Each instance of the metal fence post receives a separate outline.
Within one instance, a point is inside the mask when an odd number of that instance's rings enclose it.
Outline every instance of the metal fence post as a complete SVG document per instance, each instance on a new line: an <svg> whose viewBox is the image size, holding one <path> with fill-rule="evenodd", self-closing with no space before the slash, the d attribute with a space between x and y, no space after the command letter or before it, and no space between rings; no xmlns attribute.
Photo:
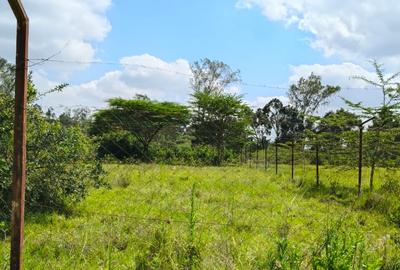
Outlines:
<svg viewBox="0 0 400 270"><path fill-rule="evenodd" d="M292 140L291 149L291 177L293 181L294 178L294 140Z"/></svg>
<svg viewBox="0 0 400 270"><path fill-rule="evenodd" d="M29 20L23 7L20 0L8 0L9 4L17 20L16 51L15 93L14 130L14 152L13 163L12 186L12 199L11 230L10 270L19 270L23 268L24 223L25 188L26 176L26 117L27 97L28 75L28 49L29 27Z"/></svg>
<svg viewBox="0 0 400 270"><path fill-rule="evenodd" d="M278 143L279 142L275 141L275 171L277 175L278 173Z"/></svg>
<svg viewBox="0 0 400 270"><path fill-rule="evenodd" d="M316 185L319 186L320 184L319 166L319 141L318 136L317 134L316 146L315 144L316 148Z"/></svg>
<svg viewBox="0 0 400 270"><path fill-rule="evenodd" d="M268 146L266 142L264 142L264 169L267 170L268 164Z"/></svg>
<svg viewBox="0 0 400 270"><path fill-rule="evenodd" d="M257 140L256 147L256 156L255 167L258 168L259 156L259 145Z"/></svg>
<svg viewBox="0 0 400 270"><path fill-rule="evenodd" d="M363 154L362 156L363 140L363 126L360 126L359 129L359 152L358 169L358 196L361 196L362 190L362 162Z"/></svg>

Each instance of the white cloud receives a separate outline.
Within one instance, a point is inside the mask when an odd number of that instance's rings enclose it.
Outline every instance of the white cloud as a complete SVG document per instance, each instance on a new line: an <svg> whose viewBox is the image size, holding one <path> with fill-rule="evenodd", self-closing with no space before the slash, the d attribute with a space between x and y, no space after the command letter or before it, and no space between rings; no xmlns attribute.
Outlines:
<svg viewBox="0 0 400 270"><path fill-rule="evenodd" d="M61 50L63 51L56 58L68 60L90 61L95 59L96 49L92 42L102 41L111 29L111 26L105 15L108 8L111 4L111 0L70 0L66 1L44 0L25 0L23 3L30 19L30 35L29 58L45 58ZM0 41L1 55L13 63L15 52L15 36L16 22L11 10L6 1L0 1ZM52 65L52 70L56 67L59 71L70 72L77 69L76 65L73 67L66 65Z"/></svg>
<svg viewBox="0 0 400 270"><path fill-rule="evenodd" d="M250 100L247 100L246 103L254 110L259 109L257 108L262 108L270 101L275 98L279 99L284 105L287 105L289 102L289 100L287 96L259 96L254 99Z"/></svg>
<svg viewBox="0 0 400 270"><path fill-rule="evenodd" d="M385 0L377 2L376 0L365 0L361 1L351 0L346 1L328 0L240 0L236 3L238 8L248 8L259 7L264 15L270 20L295 25L300 29L313 35L311 46L317 49L321 49L327 56L334 55L340 56L345 61L350 61L358 63L367 59L377 59L387 64L388 67L397 69L400 62L400 50L397 45L400 43L400 31L398 26L400 22L400 2L397 0Z"/></svg>
<svg viewBox="0 0 400 270"><path fill-rule="evenodd" d="M342 87L342 89L337 96L332 99L328 106L320 109L322 113L333 109L337 109L341 107L346 107L342 99L343 97L353 102L361 102L368 106L376 106L381 102L382 98L381 91L366 83L361 80L353 78L356 76L363 76L372 80L377 80L375 73L367 70L358 65L350 63L341 63L343 64L322 65L318 64L312 65L307 65L291 66L291 72L292 74L289 79L289 83L296 83L300 77L308 77L312 72L317 75L321 76L323 83Z"/></svg>
<svg viewBox="0 0 400 270"><path fill-rule="evenodd" d="M121 69L108 72L98 79L82 84L69 86L61 93L53 93L43 98L39 103L45 107L53 106L56 110L60 105L68 107L76 106L101 107L105 106L107 100L114 97L131 98L136 94L144 94L153 99L180 102L187 102L190 96L191 91L190 86L190 76L191 72L189 62L183 59L179 59L169 63L150 55L146 54L145 55L126 57L120 60L122 67ZM39 81L42 85L50 87L55 84L49 82L45 82L45 77L37 76L34 79Z"/></svg>

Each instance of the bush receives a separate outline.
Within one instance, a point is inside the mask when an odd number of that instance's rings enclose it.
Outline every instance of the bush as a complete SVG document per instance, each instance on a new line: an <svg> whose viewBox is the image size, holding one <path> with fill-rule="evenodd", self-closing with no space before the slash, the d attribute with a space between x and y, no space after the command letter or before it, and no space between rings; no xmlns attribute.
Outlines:
<svg viewBox="0 0 400 270"><path fill-rule="evenodd" d="M87 193L89 187L102 185L100 176L102 171L100 164L96 162L94 144L81 130L78 126L71 125L68 127L62 126L59 120L55 119L51 112L45 115L35 103L37 90L30 80L28 85L27 128L27 170L26 193L26 204L28 212L34 210L64 210L70 205L82 199ZM6 220L10 217L11 201L11 177L13 153L13 134L14 82L14 67L0 57L0 220Z"/></svg>
<svg viewBox="0 0 400 270"><path fill-rule="evenodd" d="M27 187L27 205L36 208L40 208L44 207L54 209L61 209L71 203L75 203L85 197L89 186L100 186L100 182L101 166L96 161L95 153L92 141L81 131L79 127L73 127L67 128L63 127L57 122L50 123L39 118L32 122L31 130L28 135L28 164Z"/></svg>
<svg viewBox="0 0 400 270"><path fill-rule="evenodd" d="M63 128L58 121L48 121L42 117L38 110L30 111L30 116L28 120L27 149L27 171L26 194L26 203L27 209L44 211L51 210L63 210L68 206L82 199L87 193L88 187L101 185L101 180L100 176L102 172L101 166L96 161L93 143L78 127ZM0 162L0 209L3 214L3 218L8 218L11 198L11 157L12 153L4 153L9 162Z"/></svg>
<svg viewBox="0 0 400 270"><path fill-rule="evenodd" d="M219 166L219 161L217 151L213 147L205 145L189 146L191 145L178 145L174 147L165 148L159 145L152 148L151 153L154 161L158 163L173 164L180 164L198 166ZM224 163L227 164L232 163L237 161L237 157L235 157L234 151L226 150L224 154Z"/></svg>

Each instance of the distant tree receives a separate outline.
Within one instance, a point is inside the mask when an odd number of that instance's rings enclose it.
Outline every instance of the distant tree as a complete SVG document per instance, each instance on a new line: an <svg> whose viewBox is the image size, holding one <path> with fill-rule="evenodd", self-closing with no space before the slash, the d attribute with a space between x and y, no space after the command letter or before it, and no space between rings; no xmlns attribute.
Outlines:
<svg viewBox="0 0 400 270"><path fill-rule="evenodd" d="M336 134L346 131L350 131L358 128L361 123L361 120L359 116L342 108L336 111L331 111L327 113L323 116L321 120L319 129L324 132Z"/></svg>
<svg viewBox="0 0 400 270"><path fill-rule="evenodd" d="M218 153L218 158L217 165L222 164L224 157L225 149L229 148L233 149L243 142L243 138L246 138L249 134L248 127L251 122L251 109L243 102L241 97L233 94L215 93L210 93L197 91L193 95L193 99L191 103L194 109L192 114L191 129L193 131L194 141L195 144L203 144L210 145L216 148Z"/></svg>
<svg viewBox="0 0 400 270"><path fill-rule="evenodd" d="M99 135L113 131L123 130L132 134L140 145L142 150L142 158L147 161L151 160L149 149L151 143L162 130L172 126L181 126L186 124L189 116L189 111L185 106L169 102L159 102L146 99L138 99L128 100L118 98L109 100L109 108L97 112L94 116L94 121L91 130L91 134L95 135Z"/></svg>
<svg viewBox="0 0 400 270"><path fill-rule="evenodd" d="M283 141L294 141L298 140L301 135L301 133L305 130L304 121L304 116L295 108L289 105L282 107L281 112L282 116L281 117L282 124L281 122L281 133L280 140Z"/></svg>
<svg viewBox="0 0 400 270"><path fill-rule="evenodd" d="M60 114L58 118L61 124L65 127L70 127L75 126L79 127L83 130L87 130L88 129L90 125L90 121L91 113L90 109L85 107L81 107L83 108L69 109Z"/></svg>
<svg viewBox="0 0 400 270"><path fill-rule="evenodd" d="M301 77L297 83L292 85L288 91L289 103L295 108L304 116L313 115L320 106L326 104L329 98L336 93L340 91L340 87L338 86L323 85L321 81L321 77L312 73L308 78Z"/></svg>
<svg viewBox="0 0 400 270"><path fill-rule="evenodd" d="M283 142L297 140L301 132L304 131L303 116L293 107L289 105L284 106L280 100L275 98L266 104L262 110L263 115L263 119L264 125L271 129L274 132L275 140Z"/></svg>
<svg viewBox="0 0 400 270"><path fill-rule="evenodd" d="M266 143L268 140L268 138L271 133L271 125L270 121L269 121L261 108L259 108L253 113L252 122L251 126L254 134L254 137L258 145L259 144Z"/></svg>
<svg viewBox="0 0 400 270"><path fill-rule="evenodd" d="M284 120L284 114L282 113L284 106L282 102L278 99L274 98L266 104L262 110L265 118L274 133L275 138L276 142L282 138L282 124Z"/></svg>
<svg viewBox="0 0 400 270"><path fill-rule="evenodd" d="M243 138L246 138L249 132L248 128L251 122L251 109L243 101L242 96L225 92L232 84L239 81L239 71L231 71L230 67L222 62L205 59L200 62L195 62L192 66L192 70L194 77L192 81L192 87L194 91L191 102L192 112L191 129L194 137L193 144L202 144L214 146L218 153L217 165L223 163L225 148L238 148L243 142Z"/></svg>
<svg viewBox="0 0 400 270"><path fill-rule="evenodd" d="M196 92L197 91L205 93L222 94L233 84L240 81L240 71L234 71L226 64L220 61L212 60L206 58L199 61L194 62L191 68L193 74L193 78L191 82L192 89Z"/></svg>

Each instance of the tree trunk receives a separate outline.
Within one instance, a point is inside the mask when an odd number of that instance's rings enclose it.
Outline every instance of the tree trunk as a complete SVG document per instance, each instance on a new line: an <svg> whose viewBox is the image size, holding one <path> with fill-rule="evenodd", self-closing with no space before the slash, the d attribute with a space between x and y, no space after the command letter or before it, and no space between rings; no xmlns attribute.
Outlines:
<svg viewBox="0 0 400 270"><path fill-rule="evenodd" d="M374 175L375 171L376 161L374 157L371 165L370 178L370 190L372 193L373 189Z"/></svg>
<svg viewBox="0 0 400 270"><path fill-rule="evenodd" d="M376 162L379 156L380 146L380 133L378 130L377 135L377 143L374 150L371 164L370 179L370 187L369 187L371 192L373 191L374 181L375 170L376 166Z"/></svg>

